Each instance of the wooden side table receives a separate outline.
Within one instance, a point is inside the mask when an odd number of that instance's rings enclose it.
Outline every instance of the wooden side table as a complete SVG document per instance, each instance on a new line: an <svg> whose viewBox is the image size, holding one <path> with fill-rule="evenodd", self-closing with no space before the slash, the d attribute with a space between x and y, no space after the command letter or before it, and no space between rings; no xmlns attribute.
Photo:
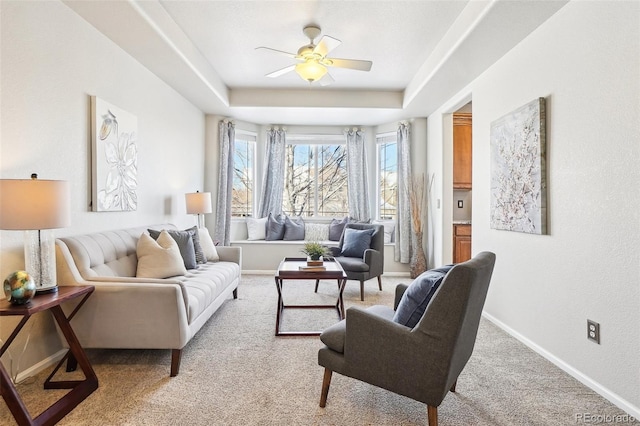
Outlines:
<svg viewBox="0 0 640 426"><path fill-rule="evenodd" d="M50 310L69 345L69 350L45 381L43 389L72 389L33 420L1 362L0 364L0 389L2 397L19 425L54 425L72 410L98 387L98 379L86 355L70 325L70 321L94 290L94 286L60 286L57 293L44 294L38 295L27 304L19 306L12 305L6 300L0 301L0 316L19 316L23 317L0 350L0 356L2 356L31 316L39 312ZM61 381L52 381L53 376L70 356L76 360L85 376L85 380ZM60 305L65 302L83 296L78 304L68 317L64 313Z"/></svg>

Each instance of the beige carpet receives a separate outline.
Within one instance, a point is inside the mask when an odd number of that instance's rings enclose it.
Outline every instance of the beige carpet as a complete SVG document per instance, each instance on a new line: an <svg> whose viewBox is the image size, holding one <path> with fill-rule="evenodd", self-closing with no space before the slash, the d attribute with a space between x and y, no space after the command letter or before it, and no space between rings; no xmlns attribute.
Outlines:
<svg viewBox="0 0 640 426"><path fill-rule="evenodd" d="M228 300L184 350L180 374L174 378L169 378L170 351L142 350L89 350L89 355L100 381L100 388L59 423L65 425L426 425L426 407L422 404L361 382L335 374L332 382L326 409L318 406L323 369L317 365L317 351L322 345L317 337L275 337L276 290L273 278L268 276L244 276L239 291L239 300ZM487 321L483 320L473 356L458 380L457 393L449 393L439 409L440 425L576 425L576 415L584 413L610 415L625 413L575 380ZM321 282L319 294L313 294L313 282L285 281L286 303L333 303L337 292L335 282ZM345 294L346 305L392 304L394 285L409 279L383 278L384 291L379 293L375 279L366 284L366 302L360 302L358 282L348 282ZM41 385L48 372L20 383L19 390L32 414L37 414L65 391L43 391ZM330 310L293 310L285 315L284 330L326 326L337 320L337 314ZM14 424L4 402L0 402L0 423Z"/></svg>

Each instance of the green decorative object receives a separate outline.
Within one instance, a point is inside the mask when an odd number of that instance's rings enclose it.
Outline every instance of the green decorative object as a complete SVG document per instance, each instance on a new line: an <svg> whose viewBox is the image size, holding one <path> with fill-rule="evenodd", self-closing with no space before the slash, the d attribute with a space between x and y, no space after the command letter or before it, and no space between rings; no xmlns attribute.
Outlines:
<svg viewBox="0 0 640 426"><path fill-rule="evenodd" d="M313 261L318 261L321 257L329 254L328 249L324 246L317 242L306 242L301 252L305 254Z"/></svg>
<svg viewBox="0 0 640 426"><path fill-rule="evenodd" d="M16 271L7 276L3 285L5 296L9 302L15 305L22 305L30 302L30 300L36 295L36 286L34 281L27 271Z"/></svg>

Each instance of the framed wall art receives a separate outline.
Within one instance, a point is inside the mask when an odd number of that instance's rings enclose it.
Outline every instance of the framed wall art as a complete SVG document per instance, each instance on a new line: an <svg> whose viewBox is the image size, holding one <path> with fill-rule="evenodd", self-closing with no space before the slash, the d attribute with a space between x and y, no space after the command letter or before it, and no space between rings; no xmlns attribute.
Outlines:
<svg viewBox="0 0 640 426"><path fill-rule="evenodd" d="M137 207L137 117L97 97L91 96L92 130L92 210L100 212L109 211L135 211Z"/></svg>
<svg viewBox="0 0 640 426"><path fill-rule="evenodd" d="M491 165L491 198L490 227L494 229L536 234L547 234L546 159L546 137L545 98L538 98L491 123L490 135Z"/></svg>

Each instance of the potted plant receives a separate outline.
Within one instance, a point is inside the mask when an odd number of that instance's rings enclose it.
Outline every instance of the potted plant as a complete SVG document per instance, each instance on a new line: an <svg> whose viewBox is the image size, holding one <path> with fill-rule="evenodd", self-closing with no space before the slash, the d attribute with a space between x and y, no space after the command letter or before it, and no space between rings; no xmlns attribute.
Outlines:
<svg viewBox="0 0 640 426"><path fill-rule="evenodd" d="M301 252L307 255L310 260L308 262L309 265L321 265L322 263L321 257L329 254L327 247L324 246L318 242L305 242L303 248ZM316 263L310 263L314 261Z"/></svg>

